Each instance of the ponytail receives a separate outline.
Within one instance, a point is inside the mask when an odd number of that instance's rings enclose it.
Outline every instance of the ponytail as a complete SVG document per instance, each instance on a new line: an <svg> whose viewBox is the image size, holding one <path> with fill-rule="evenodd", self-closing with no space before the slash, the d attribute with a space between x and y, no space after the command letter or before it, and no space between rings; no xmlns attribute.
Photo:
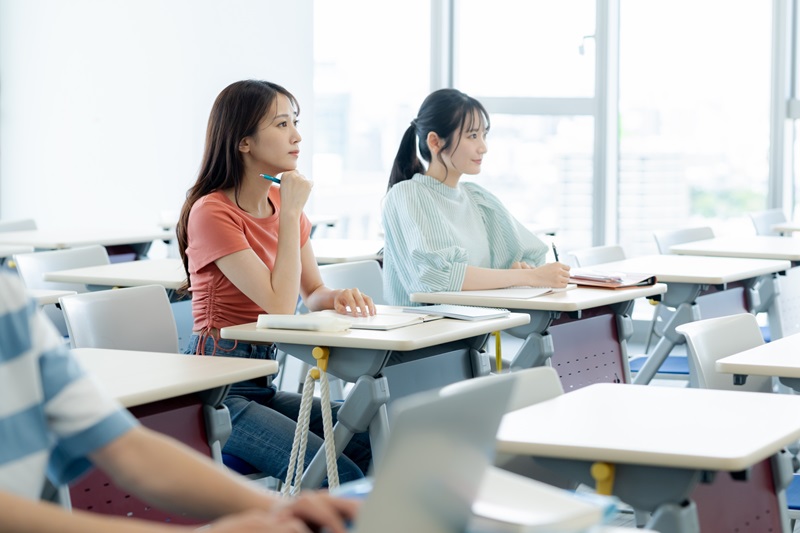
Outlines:
<svg viewBox="0 0 800 533"><path fill-rule="evenodd" d="M387 191L392 188L396 184L409 179L416 173L424 173L425 169L417 155L415 143L417 134L416 131L416 122L412 121L411 125L407 129L403 136L393 165L388 184Z"/></svg>
<svg viewBox="0 0 800 533"><path fill-rule="evenodd" d="M442 153L447 151L453 144L457 147L460 140L460 133L465 125L470 125L476 111L488 131L490 125L489 116L483 105L475 99L453 88L445 88L433 92L424 100L416 117L403 135L389 179L387 190L398 183L412 178L414 174L427 172L418 155L425 161L430 163L432 155L427 143L428 134L433 131L444 142L437 154L438 160L444 164ZM419 139L417 147L414 142Z"/></svg>

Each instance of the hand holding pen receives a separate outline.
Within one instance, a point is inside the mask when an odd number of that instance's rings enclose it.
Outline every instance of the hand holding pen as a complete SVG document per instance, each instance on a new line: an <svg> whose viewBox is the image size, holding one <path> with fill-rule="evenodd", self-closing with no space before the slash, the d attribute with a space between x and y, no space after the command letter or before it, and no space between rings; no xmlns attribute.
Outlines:
<svg viewBox="0 0 800 533"><path fill-rule="evenodd" d="M559 262L559 257L558 252L556 246L554 242L551 243L551 244L555 262Z"/></svg>

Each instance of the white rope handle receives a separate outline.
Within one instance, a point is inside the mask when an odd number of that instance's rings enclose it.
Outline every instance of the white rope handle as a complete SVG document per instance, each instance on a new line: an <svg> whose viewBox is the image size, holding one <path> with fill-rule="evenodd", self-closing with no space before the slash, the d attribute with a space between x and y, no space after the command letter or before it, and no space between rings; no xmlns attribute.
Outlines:
<svg viewBox="0 0 800 533"><path fill-rule="evenodd" d="M332 419L329 384L327 374L316 368L310 368L306 377L302 394L301 402L286 479L281 491L284 496L293 496L299 493L305 464L304 459L307 446L311 409L313 405L313 396L315 381L315 371L319 372L325 452L329 488L339 487L339 482Z"/></svg>

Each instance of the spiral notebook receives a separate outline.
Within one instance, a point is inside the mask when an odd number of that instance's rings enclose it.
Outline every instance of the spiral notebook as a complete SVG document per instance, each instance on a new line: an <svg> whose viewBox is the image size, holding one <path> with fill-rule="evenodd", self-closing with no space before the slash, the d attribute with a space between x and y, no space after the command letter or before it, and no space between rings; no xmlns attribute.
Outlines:
<svg viewBox="0 0 800 533"><path fill-rule="evenodd" d="M439 304L413 307L405 307L403 311L409 313L417 313L464 320L482 320L508 317L510 313L509 309L482 307L450 304Z"/></svg>

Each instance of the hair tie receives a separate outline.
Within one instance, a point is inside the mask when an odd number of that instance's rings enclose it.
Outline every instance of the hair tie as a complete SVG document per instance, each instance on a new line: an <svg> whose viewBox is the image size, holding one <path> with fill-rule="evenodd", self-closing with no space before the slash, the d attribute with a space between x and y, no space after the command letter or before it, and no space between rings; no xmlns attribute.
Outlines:
<svg viewBox="0 0 800 533"><path fill-rule="evenodd" d="M417 123L416 118L412 120L411 119L410 125L416 129L417 125Z"/></svg>

